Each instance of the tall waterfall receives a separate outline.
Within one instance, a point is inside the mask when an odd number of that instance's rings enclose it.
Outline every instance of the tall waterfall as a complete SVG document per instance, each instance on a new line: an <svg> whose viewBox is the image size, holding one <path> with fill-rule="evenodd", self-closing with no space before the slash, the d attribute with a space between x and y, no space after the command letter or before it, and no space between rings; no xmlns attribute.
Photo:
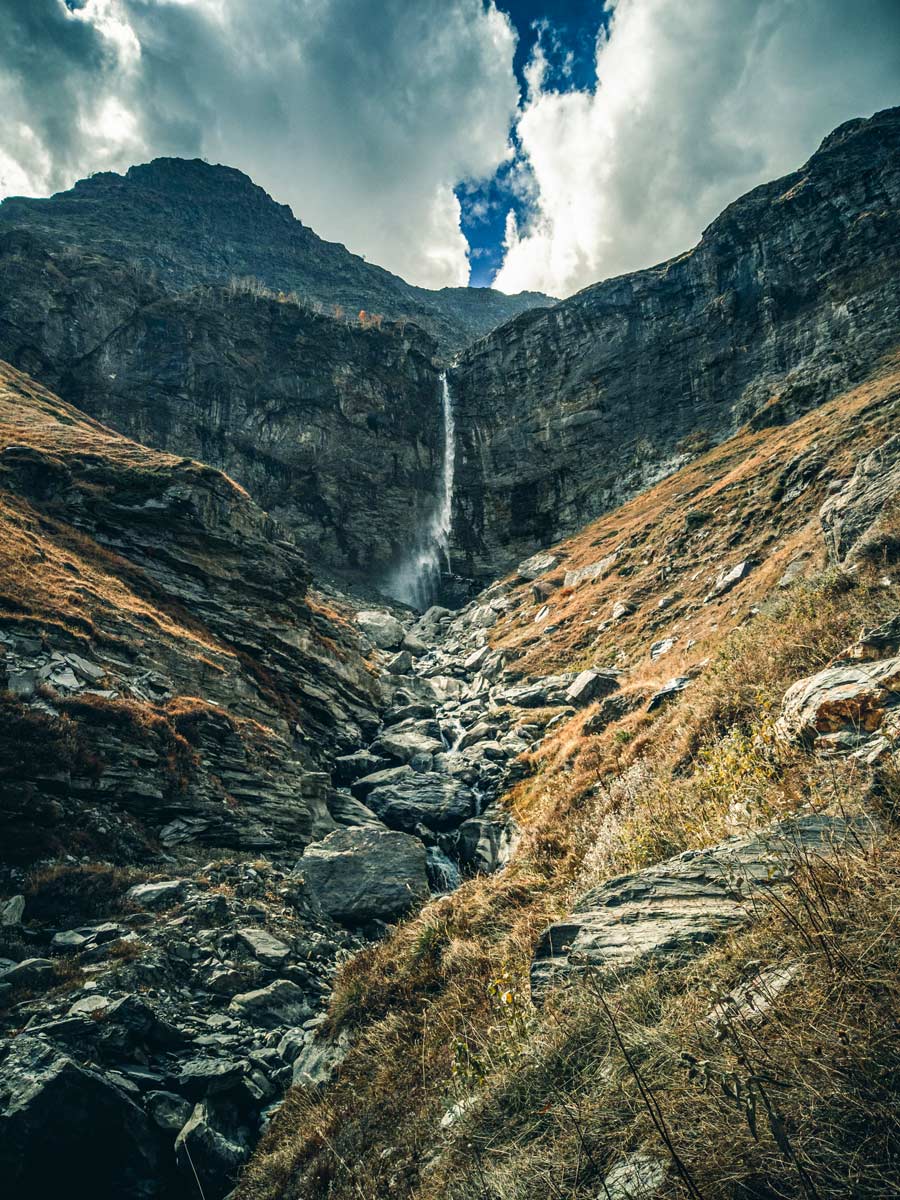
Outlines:
<svg viewBox="0 0 900 1200"><path fill-rule="evenodd" d="M383 586L383 590L389 595L421 611L433 603L438 591L442 570L450 567L449 542L452 524L455 460L455 428L452 401L446 371L440 374L440 391L444 442L437 502L423 531L410 553Z"/></svg>

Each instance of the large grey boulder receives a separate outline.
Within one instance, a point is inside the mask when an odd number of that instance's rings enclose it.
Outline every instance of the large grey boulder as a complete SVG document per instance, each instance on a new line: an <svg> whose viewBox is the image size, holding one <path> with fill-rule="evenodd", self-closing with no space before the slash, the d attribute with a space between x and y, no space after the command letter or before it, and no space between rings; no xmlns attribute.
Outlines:
<svg viewBox="0 0 900 1200"><path fill-rule="evenodd" d="M123 1197L150 1200L164 1194L160 1179L159 1144L153 1125L125 1091L98 1070L80 1066L61 1050L37 1037L23 1035L13 1039L0 1065L0 1177L3 1193L11 1197L50 1197L89 1196L98 1200L119 1200Z"/></svg>
<svg viewBox="0 0 900 1200"><path fill-rule="evenodd" d="M456 827L476 812L477 798L472 790L455 778L435 772L412 774L391 784L374 789L368 794L367 803L385 825L392 829L411 831L420 825L435 831L447 830Z"/></svg>
<svg viewBox="0 0 900 1200"><path fill-rule="evenodd" d="M223 1121L209 1100L203 1100L196 1105L190 1117L175 1139L175 1156L184 1176L189 1180L198 1180L205 1196L221 1196L232 1181L239 1167L249 1155L250 1148L242 1132L231 1127L231 1122Z"/></svg>
<svg viewBox="0 0 900 1200"><path fill-rule="evenodd" d="M819 515L827 551L832 562L840 564L846 562L864 543L871 534L887 503L900 493L900 434L893 436L859 462L851 478L840 491L829 497L821 507Z"/></svg>
<svg viewBox="0 0 900 1200"><path fill-rule="evenodd" d="M366 610L358 613L356 619L358 626L369 640L380 649L389 650L398 648L404 639L405 631L399 620L386 611Z"/></svg>
<svg viewBox="0 0 900 1200"><path fill-rule="evenodd" d="M367 827L337 830L323 840L308 847L296 868L325 911L335 919L350 925L364 924L372 920L395 920L425 899L429 895L425 847L419 839L402 832Z"/></svg>
<svg viewBox="0 0 900 1200"><path fill-rule="evenodd" d="M745 838L732 838L705 850L685 852L662 863L610 880L581 896L570 916L546 929L536 949L531 968L532 995L539 1001L550 987L592 970L600 977L622 976L653 961L675 967L704 952L717 938L750 922L754 915L754 903L783 886L799 861L832 854L836 849L869 834L863 821L849 824L840 818L817 813L788 820Z"/></svg>
<svg viewBox="0 0 900 1200"><path fill-rule="evenodd" d="M442 742L419 729L410 728L403 730L385 730L372 746L373 753L400 763L409 763L420 755L431 756L444 750Z"/></svg>
<svg viewBox="0 0 900 1200"><path fill-rule="evenodd" d="M586 669L580 673L567 689L565 696L567 702L577 707L582 707L616 690L619 686L617 673L610 671L602 671L594 669Z"/></svg>
<svg viewBox="0 0 900 1200"><path fill-rule="evenodd" d="M265 1028L300 1024L312 1016L312 1009L306 994L300 986L290 980L278 979L266 987L235 995L229 1005L229 1013L253 1025Z"/></svg>

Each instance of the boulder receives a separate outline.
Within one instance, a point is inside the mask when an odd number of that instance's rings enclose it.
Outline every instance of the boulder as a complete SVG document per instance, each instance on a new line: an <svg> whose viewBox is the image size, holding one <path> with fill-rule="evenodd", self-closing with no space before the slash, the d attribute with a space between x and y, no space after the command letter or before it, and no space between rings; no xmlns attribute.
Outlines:
<svg viewBox="0 0 900 1200"><path fill-rule="evenodd" d="M630 1155L612 1168L607 1174L603 1183L603 1200L651 1200L660 1195L669 1173L668 1163L660 1158L638 1152Z"/></svg>
<svg viewBox="0 0 900 1200"><path fill-rule="evenodd" d="M335 791L329 801L329 809L334 820L340 826L358 827L362 826L379 827L384 828L383 824L371 809L348 793L343 791Z"/></svg>
<svg viewBox="0 0 900 1200"><path fill-rule="evenodd" d="M358 626L369 640L379 649L388 650L397 649L401 644L405 635L404 627L399 620L386 611L368 610L357 613L356 619Z"/></svg>
<svg viewBox="0 0 900 1200"><path fill-rule="evenodd" d="M33 987L47 982L54 977L55 973L52 961L46 958L30 957L0 971L0 982L10 985L18 986Z"/></svg>
<svg viewBox="0 0 900 1200"><path fill-rule="evenodd" d="M635 612L635 607L630 601L621 600L614 603L611 612L611 617L613 621L619 621L623 620L630 615Z"/></svg>
<svg viewBox="0 0 900 1200"><path fill-rule="evenodd" d="M671 636L652 643L650 649L650 657L653 662L666 654L673 648L677 641L677 637Z"/></svg>
<svg viewBox="0 0 900 1200"><path fill-rule="evenodd" d="M755 564L754 560L747 559L730 568L723 569L716 578L704 600L705 604L728 593L749 575Z"/></svg>
<svg viewBox="0 0 900 1200"><path fill-rule="evenodd" d="M193 1107L190 1102L178 1094L162 1090L148 1092L145 1098L146 1110L156 1125L166 1133L177 1134L191 1116Z"/></svg>
<svg viewBox="0 0 900 1200"><path fill-rule="evenodd" d="M387 761L366 750L360 750L353 753L337 757L334 761L333 768L333 776L335 784L339 786L348 786L358 779L374 772L387 766ZM332 803L329 797L329 810Z"/></svg>
<svg viewBox="0 0 900 1200"><path fill-rule="evenodd" d="M278 979L266 987L235 995L227 1008L231 1015L261 1028L274 1028L281 1026L300 1024L312 1016L312 1010L305 992L295 983L286 979ZM338 831L328 837L338 837L342 831Z"/></svg>
<svg viewBox="0 0 900 1200"><path fill-rule="evenodd" d="M838 663L810 677L796 681L785 694L776 728L776 735L784 740L801 741L820 750L885 750L895 742L900 731L900 656L875 661L854 661Z"/></svg>
<svg viewBox="0 0 900 1200"><path fill-rule="evenodd" d="M178 1076L178 1086L188 1095L199 1097L230 1091L241 1081L244 1075L244 1064L238 1060L202 1057L188 1061L182 1067Z"/></svg>
<svg viewBox="0 0 900 1200"><path fill-rule="evenodd" d="M295 868L328 914L345 924L360 925L373 920L395 920L428 897L428 889L425 848L419 839L403 832L370 828L339 829L321 841L309 846Z"/></svg>
<svg viewBox="0 0 900 1200"><path fill-rule="evenodd" d="M673 699L690 685L694 680L689 676L677 676L669 680L655 693L651 696L647 704L647 712L654 711Z"/></svg>
<svg viewBox="0 0 900 1200"><path fill-rule="evenodd" d="M546 553L536 553L518 564L517 571L518 577L529 582L552 570L557 566L560 560L557 556Z"/></svg>
<svg viewBox="0 0 900 1200"><path fill-rule="evenodd" d="M387 768L355 780L351 785L351 791L356 798L364 801L372 790L387 785L412 777L415 773L410 766L404 764L399 766Z"/></svg>
<svg viewBox="0 0 900 1200"><path fill-rule="evenodd" d="M566 702L577 707L583 707L597 699L609 694L618 688L618 675L614 672L588 669L581 672L571 684L565 694Z"/></svg>
<svg viewBox="0 0 900 1200"><path fill-rule="evenodd" d="M0 903L0 926L8 927L17 925L21 923L24 914L25 906L25 900L23 895L15 895L6 901Z"/></svg>
<svg viewBox="0 0 900 1200"><path fill-rule="evenodd" d="M320 1087L330 1082L341 1066L349 1051L351 1043L349 1031L344 1030L333 1040L316 1036L315 1031L310 1031L307 1038L292 1062L292 1082L294 1086Z"/></svg>
<svg viewBox="0 0 900 1200"><path fill-rule="evenodd" d="M433 755L443 750L443 742L418 729L412 728L403 730L385 730L371 748L374 753L400 763L408 763L418 755Z"/></svg>
<svg viewBox="0 0 900 1200"><path fill-rule="evenodd" d="M237 929L235 935L239 942L260 962L269 967L276 968L282 965L291 954L291 948L264 929L246 927Z"/></svg>
<svg viewBox="0 0 900 1200"><path fill-rule="evenodd" d="M414 831L419 824L435 831L454 828L476 812L477 798L469 788L454 778L434 772L413 773L410 777L371 791L367 798L368 804L384 824L392 829Z"/></svg>
<svg viewBox="0 0 900 1200"><path fill-rule="evenodd" d="M607 576L615 565L618 557L617 553L613 552L602 559L580 568L570 570L565 573L564 586L568 588L577 587L583 583L596 581Z"/></svg>
<svg viewBox="0 0 900 1200"><path fill-rule="evenodd" d="M33 1036L21 1035L13 1040L0 1066L0 1177L4 1194L13 1197L91 1196L92 1200L156 1200L164 1195L159 1158L159 1141L146 1115L123 1089L96 1069L83 1067L53 1045Z"/></svg>
<svg viewBox="0 0 900 1200"><path fill-rule="evenodd" d="M126 894L126 899L141 907L154 909L167 907L173 905L183 898L188 885L184 879L138 884L129 889Z"/></svg>
<svg viewBox="0 0 900 1200"><path fill-rule="evenodd" d="M783 887L798 862L832 854L837 848L870 837L871 830L863 820L852 822L818 813L784 821L749 837L734 838L700 851L688 851L662 863L605 882L582 896L569 916L549 927L541 938L531 963L532 996L539 1001L549 988L591 970L600 978L620 977L653 961L669 967L679 966L702 953L718 938L749 923L754 914L754 900Z"/></svg>
<svg viewBox="0 0 900 1200"><path fill-rule="evenodd" d="M819 516L825 542L830 560L837 564L845 563L859 550L872 534L886 504L900 494L900 434L896 434L858 463L851 479L836 493L828 498L821 507Z"/></svg>
<svg viewBox="0 0 900 1200"><path fill-rule="evenodd" d="M177 1162L187 1180L198 1182L206 1197L224 1195L239 1168L249 1155L249 1145L241 1132L232 1128L231 1123L221 1120L210 1102L204 1099L195 1106L191 1115L175 1140L175 1154Z"/></svg>

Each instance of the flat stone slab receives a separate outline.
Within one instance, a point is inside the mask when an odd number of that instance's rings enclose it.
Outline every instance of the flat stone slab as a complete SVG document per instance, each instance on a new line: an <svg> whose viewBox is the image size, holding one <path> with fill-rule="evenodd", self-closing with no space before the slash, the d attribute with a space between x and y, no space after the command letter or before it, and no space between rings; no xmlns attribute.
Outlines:
<svg viewBox="0 0 900 1200"><path fill-rule="evenodd" d="M754 917L756 904L785 884L799 857L828 856L843 845L854 844L871 837L871 826L862 819L849 823L838 817L816 814L790 819L745 838L733 838L701 851L689 851L635 873L614 878L583 895L569 917L550 926L540 938L531 966L531 987L534 1000L541 1000L548 990L590 970L602 976L621 976L655 961L676 967L703 953L719 937L748 924Z"/></svg>

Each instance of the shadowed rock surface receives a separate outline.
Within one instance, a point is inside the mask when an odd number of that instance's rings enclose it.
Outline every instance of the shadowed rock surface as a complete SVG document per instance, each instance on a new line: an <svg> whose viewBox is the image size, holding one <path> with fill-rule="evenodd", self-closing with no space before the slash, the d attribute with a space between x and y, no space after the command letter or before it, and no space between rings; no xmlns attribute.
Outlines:
<svg viewBox="0 0 900 1200"><path fill-rule="evenodd" d="M124 175L101 171L48 199L9 197L0 206L0 225L29 228L63 244L75 244L92 253L133 264L142 275L154 275L167 291L180 291L203 284L226 283L232 277L252 276L273 290L297 293L303 302L342 308L354 318L360 309L390 320L412 321L431 333L447 355L521 312L555 301L537 292L508 296L489 288L445 288L435 291L413 285L335 244L323 240L239 170L194 159L160 158L128 169Z"/></svg>
<svg viewBox="0 0 900 1200"><path fill-rule="evenodd" d="M801 170L756 189L729 206L707 229L697 247L658 266L593 285L549 310L526 313L467 349L451 376L459 435L457 508L454 538L457 566L464 574L491 575L607 511L749 421L783 424L862 376L877 356L895 344L900 299L900 109L889 109L867 120L853 120L832 133Z"/></svg>

